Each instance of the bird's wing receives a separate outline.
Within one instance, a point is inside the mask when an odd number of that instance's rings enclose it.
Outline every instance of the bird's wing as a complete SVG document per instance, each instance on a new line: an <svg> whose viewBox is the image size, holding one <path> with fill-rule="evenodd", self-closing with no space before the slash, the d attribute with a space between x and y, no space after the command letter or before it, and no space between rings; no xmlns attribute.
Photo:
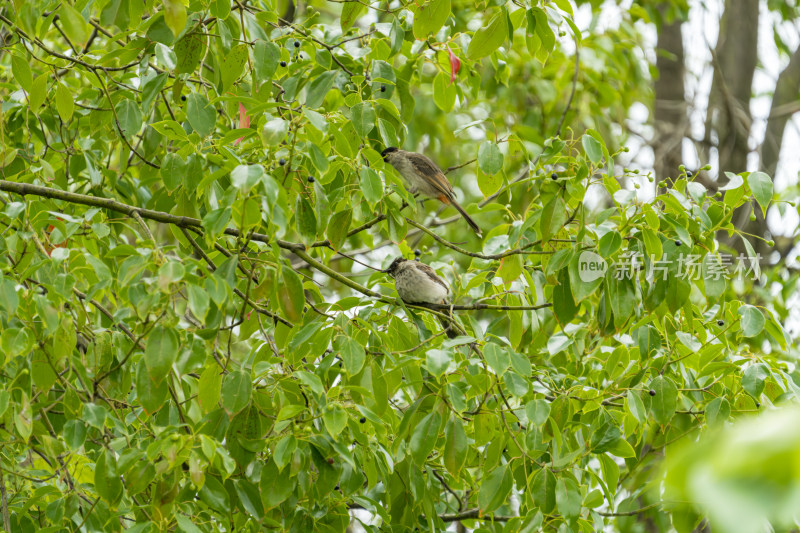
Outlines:
<svg viewBox="0 0 800 533"><path fill-rule="evenodd" d="M428 178L434 187L440 192L449 198L453 195L453 190L452 186L447 178L444 174L432 160L421 154L410 152L409 158L416 172Z"/></svg>
<svg viewBox="0 0 800 533"><path fill-rule="evenodd" d="M414 261L413 264L418 270L428 276L431 280L445 288L449 295L449 288L445 282L441 279L429 265L422 263Z"/></svg>

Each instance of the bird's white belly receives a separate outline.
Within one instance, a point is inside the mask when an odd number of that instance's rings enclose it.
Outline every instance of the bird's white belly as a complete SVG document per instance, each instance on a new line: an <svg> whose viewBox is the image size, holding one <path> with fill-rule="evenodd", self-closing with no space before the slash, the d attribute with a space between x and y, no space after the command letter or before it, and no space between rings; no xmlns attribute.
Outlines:
<svg viewBox="0 0 800 533"><path fill-rule="evenodd" d="M430 279L424 274L415 275L408 273L401 273L398 277L396 287L400 296L405 302L414 303L442 303L448 301L448 290L444 287Z"/></svg>

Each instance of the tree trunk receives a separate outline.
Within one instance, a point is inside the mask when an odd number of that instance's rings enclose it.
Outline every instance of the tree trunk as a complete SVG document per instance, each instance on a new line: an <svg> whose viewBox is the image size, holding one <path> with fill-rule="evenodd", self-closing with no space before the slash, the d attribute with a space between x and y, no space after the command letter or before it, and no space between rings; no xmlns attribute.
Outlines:
<svg viewBox="0 0 800 533"><path fill-rule="evenodd" d="M719 179L727 172L739 173L747 170L748 143L752 122L750 112L753 76L758 59L757 53L759 14L759 0L726 0L720 26L720 31L716 47L711 53L714 70L706 123L706 141L713 141L716 136L718 151L718 182L725 183ZM747 204L736 210L732 219L735 227L747 232L752 206ZM721 242L739 252L744 252L744 247L738 234L729 237L725 231L718 235ZM758 234L763 235L767 229L760 214L761 220L754 221L761 226ZM761 241L752 242L757 251L766 251Z"/></svg>
<svg viewBox="0 0 800 533"><path fill-rule="evenodd" d="M658 184L669 178L675 179L678 174L678 169L682 162L682 141L688 127L688 121L684 82L684 50L682 36L682 20L676 16L672 21L667 21L669 5L663 3L659 8L662 20L658 35L656 64L659 76L655 83L655 107L654 114L656 135L652 145L654 150L656 183Z"/></svg>
<svg viewBox="0 0 800 533"><path fill-rule="evenodd" d="M745 171L748 152L748 141L751 125L750 104L754 71L757 63L759 4L758 0L726 0L716 47L712 53L714 70L706 126L706 135L709 139L714 133L718 139L718 167L720 176L729 171L736 173Z"/></svg>

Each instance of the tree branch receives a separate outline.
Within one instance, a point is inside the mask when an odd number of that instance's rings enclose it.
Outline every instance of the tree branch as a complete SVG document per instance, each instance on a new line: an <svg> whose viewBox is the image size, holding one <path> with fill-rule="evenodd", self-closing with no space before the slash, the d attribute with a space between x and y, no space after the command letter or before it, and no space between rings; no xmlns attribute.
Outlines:
<svg viewBox="0 0 800 533"><path fill-rule="evenodd" d="M450 513L439 515L440 519L445 522L451 522L472 519L501 522L510 520L516 517L496 515L484 517L479 507L456 513Z"/></svg>
<svg viewBox="0 0 800 533"><path fill-rule="evenodd" d="M173 215L165 212L136 207L119 202L113 199L80 194L62 190L30 184L0 180L0 191L12 192L22 195L34 195L88 206L104 208L131 216L137 214L143 218L174 225L179 227L203 229L202 221L196 218ZM267 234L252 233L249 240L267 243L276 243L281 248L293 251L305 249L305 245L273 238ZM225 228L224 234L236 237L243 236L239 230L232 228Z"/></svg>

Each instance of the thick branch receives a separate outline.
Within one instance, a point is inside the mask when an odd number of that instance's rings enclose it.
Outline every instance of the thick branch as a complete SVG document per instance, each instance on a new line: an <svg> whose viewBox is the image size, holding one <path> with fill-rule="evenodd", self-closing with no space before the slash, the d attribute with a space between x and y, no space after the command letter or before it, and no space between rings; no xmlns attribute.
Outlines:
<svg viewBox="0 0 800 533"><path fill-rule="evenodd" d="M187 228L191 227L202 229L202 221L196 218L174 215L164 212L141 208L121 203L113 199L85 195L31 184L0 180L0 190L25 195L34 195L88 206L104 208L131 216L138 215L143 218ZM252 233L249 240L267 243L277 243L281 248L293 251L302 250L306 247L301 244L275 239L268 235L257 233ZM232 228L226 228L224 234L238 237L243 236L239 230Z"/></svg>
<svg viewBox="0 0 800 533"><path fill-rule="evenodd" d="M473 508L457 513L451 513L439 515L440 519L445 522L451 522L472 519L476 519L499 522L502 522L510 520L515 517L497 515L483 516L481 510L477 508Z"/></svg>

